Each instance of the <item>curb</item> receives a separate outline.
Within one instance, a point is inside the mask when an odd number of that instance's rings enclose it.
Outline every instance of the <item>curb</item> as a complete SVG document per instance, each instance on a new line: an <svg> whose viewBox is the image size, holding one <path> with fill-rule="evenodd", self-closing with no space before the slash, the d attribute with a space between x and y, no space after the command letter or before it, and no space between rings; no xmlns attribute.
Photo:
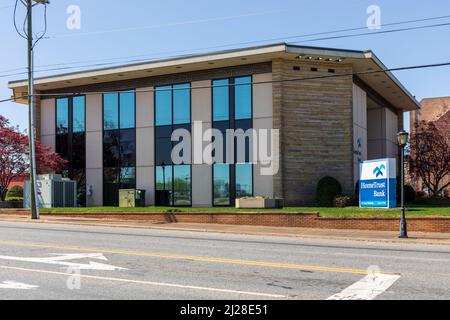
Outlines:
<svg viewBox="0 0 450 320"><path fill-rule="evenodd" d="M52 224L73 225L82 226L103 227L120 228L143 229L193 232L244 235L280 237L307 239L316 239L333 240L384 243L401 244L412 244L433 245L450 246L450 235L448 240L435 240L415 238L403 239L391 238L393 239L367 238L362 237L318 235L304 234L281 233L271 232L261 232L238 230L218 230L205 228L171 227L169 223L149 222L153 224L145 225L146 226L132 224L112 223L88 220L85 223L80 221L61 221L39 220L35 221L33 220L11 219L4 220L0 218L0 221L9 222L22 222L40 224ZM336 229L328 229L332 231ZM337 230L342 231L342 229L338 229Z"/></svg>

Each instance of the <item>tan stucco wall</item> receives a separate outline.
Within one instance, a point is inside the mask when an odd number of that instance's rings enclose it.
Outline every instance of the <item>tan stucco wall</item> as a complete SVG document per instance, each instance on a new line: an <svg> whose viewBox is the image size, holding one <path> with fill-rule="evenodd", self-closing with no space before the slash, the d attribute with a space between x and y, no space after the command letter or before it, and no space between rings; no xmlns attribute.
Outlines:
<svg viewBox="0 0 450 320"><path fill-rule="evenodd" d="M199 207L207 207L212 206L212 166L205 164L194 164L192 167L192 205ZM191 108L192 122L197 121L202 121L203 125L202 129L203 133L207 130L211 128L211 105L212 101L211 98L212 92L211 88L203 88L201 89L193 89L191 92ZM191 83L191 87L202 87L211 85L211 81L196 81ZM192 143L192 157L194 157L194 150L195 146ZM194 133L194 127L192 127L192 133Z"/></svg>
<svg viewBox="0 0 450 320"><path fill-rule="evenodd" d="M212 166L204 164L202 165L192 165L192 206L197 207L212 207Z"/></svg>
<svg viewBox="0 0 450 320"><path fill-rule="evenodd" d="M155 205L155 200L154 185L155 185L154 162L154 98L153 87L137 88L136 97L136 185L137 189L142 189L146 190L146 205Z"/></svg>
<svg viewBox="0 0 450 320"><path fill-rule="evenodd" d="M211 106L212 88L201 88L200 87L207 87L212 85L210 80L205 81L195 81L191 83L191 87L199 87L199 89L191 89L191 97L192 105L191 107L192 121L196 121L211 122Z"/></svg>
<svg viewBox="0 0 450 320"><path fill-rule="evenodd" d="M56 144L55 135L56 131L55 124L55 99L45 99L41 100L40 107L40 122L39 126L40 132L39 136L40 142L44 145L51 147L54 152L55 148L55 142Z"/></svg>
<svg viewBox="0 0 450 320"><path fill-rule="evenodd" d="M388 109L385 109L386 127L386 157L391 158L395 158L398 156L397 137L399 130L398 126L399 126L397 114Z"/></svg>
<svg viewBox="0 0 450 320"><path fill-rule="evenodd" d="M92 186L92 190L93 192L91 196L87 196L87 204L90 206L101 206L103 203L103 153L102 120L102 94L86 95L86 187Z"/></svg>
<svg viewBox="0 0 450 320"><path fill-rule="evenodd" d="M367 96L366 92L356 85L354 83L353 88L353 134L354 138L353 149L354 183L358 182L359 176L359 161L363 161L367 160L367 144ZM360 140L361 144L359 147L358 140Z"/></svg>
<svg viewBox="0 0 450 320"><path fill-rule="evenodd" d="M377 159L389 157L393 158L397 158L398 154L398 150L396 144L396 138L399 128L398 116L387 108L368 109L368 160Z"/></svg>
<svg viewBox="0 0 450 320"><path fill-rule="evenodd" d="M93 189L92 195L87 197L87 206L102 206L103 202L103 171L100 167L100 169L86 169L86 178L87 186L92 185Z"/></svg>
<svg viewBox="0 0 450 320"><path fill-rule="evenodd" d="M255 84L253 87L253 125L254 129L273 129L273 87L272 83L264 83L272 80L272 73L266 73L264 74L258 74L253 76L253 81L256 83L260 82L262 84ZM253 174L254 176L254 196L274 197L274 177L271 175L261 175L261 165L259 162L254 164Z"/></svg>

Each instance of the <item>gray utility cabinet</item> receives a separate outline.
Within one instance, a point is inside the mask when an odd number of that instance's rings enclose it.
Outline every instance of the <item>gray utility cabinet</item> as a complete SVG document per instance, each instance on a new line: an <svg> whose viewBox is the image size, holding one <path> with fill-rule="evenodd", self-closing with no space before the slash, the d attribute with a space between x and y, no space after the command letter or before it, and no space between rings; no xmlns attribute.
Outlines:
<svg viewBox="0 0 450 320"><path fill-rule="evenodd" d="M40 208L74 207L77 207L77 187L76 182L68 179L64 179L61 175L39 175L36 180L37 202ZM26 181L24 185L24 208L30 208L30 181Z"/></svg>

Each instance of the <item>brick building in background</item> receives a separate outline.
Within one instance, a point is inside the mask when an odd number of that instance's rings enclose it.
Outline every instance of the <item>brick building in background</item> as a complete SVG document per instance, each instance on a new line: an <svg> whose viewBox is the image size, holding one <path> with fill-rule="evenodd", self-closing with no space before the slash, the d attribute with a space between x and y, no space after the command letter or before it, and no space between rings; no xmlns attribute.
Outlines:
<svg viewBox="0 0 450 320"><path fill-rule="evenodd" d="M411 134L414 134L415 125L423 121L430 122L434 122L437 128L441 130L450 140L450 96L446 97L425 98L421 102L421 106L420 110L410 112ZM411 181L411 185L417 190L423 190L422 181ZM450 194L450 188L447 188L446 192L447 196Z"/></svg>

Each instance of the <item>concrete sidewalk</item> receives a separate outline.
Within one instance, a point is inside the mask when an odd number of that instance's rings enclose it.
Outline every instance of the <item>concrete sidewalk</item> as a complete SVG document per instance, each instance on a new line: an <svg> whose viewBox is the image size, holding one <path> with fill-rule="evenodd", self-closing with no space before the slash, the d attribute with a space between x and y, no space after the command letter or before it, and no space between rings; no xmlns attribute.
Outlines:
<svg viewBox="0 0 450 320"><path fill-rule="evenodd" d="M63 224L84 225L152 229L175 230L198 232L208 232L270 236L288 237L309 238L362 241L401 243L411 243L445 245L450 245L450 233L435 233L409 232L410 239L399 239L397 232L383 231L322 229L293 228L281 227L252 226L236 225L210 224L188 223L163 223L155 221L146 220L136 221L113 219L104 219L56 216L43 215L40 220L32 220L28 217L23 215L16 215L0 214L0 221L39 223L48 223Z"/></svg>

